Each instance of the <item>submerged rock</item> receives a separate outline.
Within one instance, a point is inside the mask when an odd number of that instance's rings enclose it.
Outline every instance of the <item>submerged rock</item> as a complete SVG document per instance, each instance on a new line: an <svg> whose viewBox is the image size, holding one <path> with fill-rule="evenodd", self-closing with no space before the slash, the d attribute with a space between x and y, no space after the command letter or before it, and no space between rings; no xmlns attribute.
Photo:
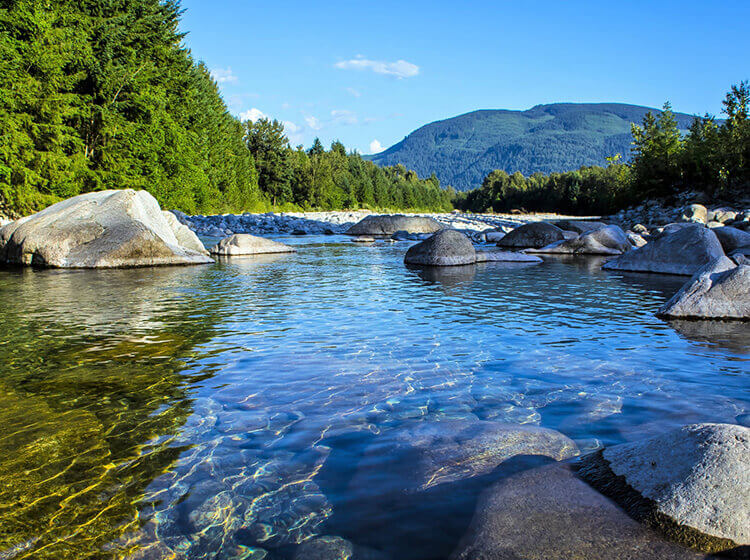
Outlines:
<svg viewBox="0 0 750 560"><path fill-rule="evenodd" d="M721 245L715 234L704 226L696 224L681 224L669 231L665 231L644 246L628 252L606 263L603 269L622 271L649 272L683 275L692 275L713 260L724 255Z"/></svg>
<svg viewBox="0 0 750 560"><path fill-rule="evenodd" d="M223 239L210 250L212 254L226 256L240 256L262 254L287 253L297 252L294 248L285 244L261 237L255 236L248 234L235 234Z"/></svg>
<svg viewBox="0 0 750 560"><path fill-rule="evenodd" d="M504 479L488 488L480 497L471 526L450 558L454 560L539 560L560 559L591 560L668 560L703 559L704 555L666 541L657 534L633 520L614 503L579 480L567 465L551 465L522 472Z"/></svg>
<svg viewBox="0 0 750 560"><path fill-rule="evenodd" d="M392 235L398 231L404 231L408 233L433 233L442 229L444 226L434 219L429 217L398 215L373 215L366 217L356 224L350 227L346 233L349 235Z"/></svg>
<svg viewBox="0 0 750 560"><path fill-rule="evenodd" d="M532 263L540 263L544 261L536 256L526 254L522 252L517 252L497 250L476 250L476 263L489 262L509 262Z"/></svg>
<svg viewBox="0 0 750 560"><path fill-rule="evenodd" d="M446 229L437 232L427 239L409 248L403 261L407 264L427 266L451 266L472 264L476 263L476 252L472 243L466 235L455 230Z"/></svg>
<svg viewBox="0 0 750 560"><path fill-rule="evenodd" d="M358 546L343 538L336 536L320 536L304 542L296 548L293 560L389 560L389 556L378 551L364 547Z"/></svg>
<svg viewBox="0 0 750 560"><path fill-rule="evenodd" d="M749 553L750 534L750 427L726 424L694 424L643 441L617 445L583 458L580 475L595 488L619 503L635 518L663 532L671 538L706 552L735 551L740 547Z"/></svg>
<svg viewBox="0 0 750 560"><path fill-rule="evenodd" d="M529 249L528 252L536 253L565 254L619 255L630 250L632 246L625 232L616 225L599 227L584 234L575 239L560 241L539 249Z"/></svg>
<svg viewBox="0 0 750 560"><path fill-rule="evenodd" d="M101 268L213 263L194 233L161 211L155 198L147 192L125 189L86 193L55 204L36 214L13 222L0 230L0 262L56 268Z"/></svg>
<svg viewBox="0 0 750 560"><path fill-rule="evenodd" d="M562 229L554 225L544 222L535 222L520 226L509 233L502 239L498 242L498 246L504 247L525 248L541 248L557 241L563 241L565 237Z"/></svg>
<svg viewBox="0 0 750 560"><path fill-rule="evenodd" d="M671 318L750 319L750 264L737 264L730 258L723 256L714 260L696 274L657 312L657 316Z"/></svg>

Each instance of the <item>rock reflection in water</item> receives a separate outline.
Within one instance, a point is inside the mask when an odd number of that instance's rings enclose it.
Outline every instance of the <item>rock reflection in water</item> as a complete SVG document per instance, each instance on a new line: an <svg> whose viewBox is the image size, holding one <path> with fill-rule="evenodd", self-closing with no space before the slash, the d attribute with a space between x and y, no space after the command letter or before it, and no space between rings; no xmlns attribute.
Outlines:
<svg viewBox="0 0 750 560"><path fill-rule="evenodd" d="M750 322L744 321L693 320L671 320L666 322L682 336L691 341L697 342L707 347L722 348L738 354L750 354Z"/></svg>

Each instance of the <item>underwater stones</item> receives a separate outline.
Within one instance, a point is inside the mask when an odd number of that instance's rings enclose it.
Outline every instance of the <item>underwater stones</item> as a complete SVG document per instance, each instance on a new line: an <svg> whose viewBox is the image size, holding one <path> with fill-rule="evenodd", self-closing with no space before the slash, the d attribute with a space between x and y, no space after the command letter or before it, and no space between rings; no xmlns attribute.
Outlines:
<svg viewBox="0 0 750 560"><path fill-rule="evenodd" d="M693 424L642 441L617 445L583 458L580 475L596 489L615 500L637 519L659 530L673 539L707 552L731 551L743 547L746 555L750 541L750 428L732 424Z"/></svg>
<svg viewBox="0 0 750 560"><path fill-rule="evenodd" d="M510 232L498 242L498 246L516 248L541 248L557 241L561 241L565 239L562 229L554 225L544 222L535 222L520 226Z"/></svg>
<svg viewBox="0 0 750 560"><path fill-rule="evenodd" d="M59 202L35 214L11 223L0 230L0 262L56 268L102 268L200 264L213 263L195 234L161 211L155 198L147 192L124 189L87 193Z"/></svg>
<svg viewBox="0 0 750 560"><path fill-rule="evenodd" d="M574 442L557 431L530 425L518 425L487 421L455 419L429 422L415 422L411 428L405 429L373 445L368 451L368 455L387 457L394 463L391 468L399 471L399 480L404 492L419 492L444 484L489 473L504 461L519 455L537 455L551 458L558 461L578 455L578 449ZM358 477L368 476L366 469L358 473ZM359 478L363 484L365 479Z"/></svg>
<svg viewBox="0 0 750 560"><path fill-rule="evenodd" d="M404 231L408 233L433 233L442 229L444 226L434 219L429 217L398 215L371 215L364 218L359 222L349 228L345 233L349 235L392 235L398 231Z"/></svg>
<svg viewBox="0 0 750 560"><path fill-rule="evenodd" d="M239 256L263 254L290 253L297 252L294 248L285 244L261 237L248 234L235 234L223 239L210 250L212 254L224 256Z"/></svg>
<svg viewBox="0 0 750 560"><path fill-rule="evenodd" d="M713 231L719 240L725 253L728 255L739 249L746 248L750 248L750 233L730 226L714 228Z"/></svg>
<svg viewBox="0 0 750 560"><path fill-rule="evenodd" d="M407 264L427 266L451 266L472 264L476 263L476 252L472 243L466 235L455 230L447 229L438 232L427 239L409 248L403 261Z"/></svg>
<svg viewBox="0 0 750 560"><path fill-rule="evenodd" d="M716 259L698 272L657 312L657 316L670 318L719 319L750 319L750 264L737 264L730 258L724 256Z"/></svg>
<svg viewBox="0 0 750 560"><path fill-rule="evenodd" d="M451 560L547 560L552 559L607 560L669 560L700 559L704 556L676 544L667 542L656 533L634 521L614 503L577 478L569 465L556 464L524 471L503 479L489 487L481 495L470 527L451 556Z"/></svg>
<svg viewBox="0 0 750 560"><path fill-rule="evenodd" d="M586 232L574 239L559 241L539 249L529 249L528 252L535 253L568 254L620 255L630 250L632 246L625 232L617 226L613 225L603 226Z"/></svg>
<svg viewBox="0 0 750 560"><path fill-rule="evenodd" d="M680 224L680 226L664 232L642 247L630 251L606 263L602 268L607 270L662 273L667 274L692 275L713 260L724 255L720 242L713 232L702 225L694 224Z"/></svg>

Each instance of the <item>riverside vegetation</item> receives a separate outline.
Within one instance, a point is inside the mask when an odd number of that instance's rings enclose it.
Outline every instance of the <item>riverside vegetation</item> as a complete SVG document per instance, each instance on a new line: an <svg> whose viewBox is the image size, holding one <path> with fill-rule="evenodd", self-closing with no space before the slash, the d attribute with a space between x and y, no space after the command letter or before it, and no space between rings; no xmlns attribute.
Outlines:
<svg viewBox="0 0 750 560"><path fill-rule="evenodd" d="M440 188L435 176L422 180L402 166L380 168L336 142L326 151L318 141L309 151L291 148L280 123L273 121L241 122L230 114L207 68L194 60L178 29L180 10L177 0L144 0L61 2L16 0L0 7L0 182L0 214L23 216L63 199L86 192L116 188L148 189L163 207L206 213L268 210L272 206L288 209L369 207L416 210L450 210L450 192Z"/></svg>

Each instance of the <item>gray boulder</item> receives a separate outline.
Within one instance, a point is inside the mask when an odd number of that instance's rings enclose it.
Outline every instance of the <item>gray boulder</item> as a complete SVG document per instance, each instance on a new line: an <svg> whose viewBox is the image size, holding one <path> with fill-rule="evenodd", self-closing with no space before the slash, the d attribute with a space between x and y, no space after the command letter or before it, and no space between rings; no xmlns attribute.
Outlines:
<svg viewBox="0 0 750 560"><path fill-rule="evenodd" d="M502 239L498 242L498 246L514 248L541 248L557 241L563 241L565 237L562 229L554 225L544 222L533 222L519 227L510 232Z"/></svg>
<svg viewBox="0 0 750 560"><path fill-rule="evenodd" d="M591 488L577 477L569 466L562 464L528 470L501 480L488 488L481 494L471 526L451 556L451 560L547 560L556 559L595 560L675 560L704 559L704 555L667 541L654 531L637 523L613 502Z"/></svg>
<svg viewBox="0 0 750 560"><path fill-rule="evenodd" d="M708 214L706 207L700 204L690 204L684 208L681 217L684 222L694 222L702 224L706 224L708 220L707 218Z"/></svg>
<svg viewBox="0 0 750 560"><path fill-rule="evenodd" d="M409 248L403 261L407 264L429 266L451 266L472 264L476 263L476 252L474 246L466 235L455 230L446 229L437 232L427 239Z"/></svg>
<svg viewBox="0 0 750 560"><path fill-rule="evenodd" d="M211 254L226 256L242 256L262 254L289 253L297 252L294 248L285 244L261 237L248 234L234 234L223 239L210 249Z"/></svg>
<svg viewBox="0 0 750 560"><path fill-rule="evenodd" d="M171 214L161 211L155 198L147 192L126 189L87 193L57 203L36 214L16 221L0 229L0 262L56 268L100 268L200 264L213 262L194 233L182 224Z"/></svg>
<svg viewBox="0 0 750 560"><path fill-rule="evenodd" d="M735 250L746 247L750 247L750 233L730 226L714 228L713 230L720 242L725 253L730 254L734 252Z"/></svg>
<svg viewBox="0 0 750 560"><path fill-rule="evenodd" d="M674 228L670 233L666 230L644 246L630 251L606 263L602 268L608 270L646 272L683 275L692 275L713 260L724 255L720 242L712 231L698 224L685 224L685 227Z"/></svg>
<svg viewBox="0 0 750 560"><path fill-rule="evenodd" d="M501 231L489 231L484 233L486 242L491 243L497 243L504 238L506 234Z"/></svg>
<svg viewBox="0 0 750 560"><path fill-rule="evenodd" d="M750 264L737 264L730 258L723 256L711 262L697 273L657 312L657 316L671 318L732 319L750 319Z"/></svg>
<svg viewBox="0 0 750 560"><path fill-rule="evenodd" d="M434 219L429 217L398 215L372 215L366 217L356 224L352 226L347 230L346 234L351 235L392 235L398 231L404 231L408 233L433 233L443 229L444 226Z"/></svg>
<svg viewBox="0 0 750 560"><path fill-rule="evenodd" d="M594 487L621 504L635 518L665 533L671 538L709 553L733 550L750 545L750 428L738 425L720 424L694 424L642 441L614 446L583 458L579 474Z"/></svg>
<svg viewBox="0 0 750 560"><path fill-rule="evenodd" d="M611 225L601 227L588 232L575 239L560 241L539 249L529 249L528 253L573 254L614 255L620 255L630 250L632 246L625 232L617 226Z"/></svg>
<svg viewBox="0 0 750 560"><path fill-rule="evenodd" d="M554 222L554 225L565 231L571 231L581 235L604 227L608 224L602 222L594 221L572 220L561 220Z"/></svg>

